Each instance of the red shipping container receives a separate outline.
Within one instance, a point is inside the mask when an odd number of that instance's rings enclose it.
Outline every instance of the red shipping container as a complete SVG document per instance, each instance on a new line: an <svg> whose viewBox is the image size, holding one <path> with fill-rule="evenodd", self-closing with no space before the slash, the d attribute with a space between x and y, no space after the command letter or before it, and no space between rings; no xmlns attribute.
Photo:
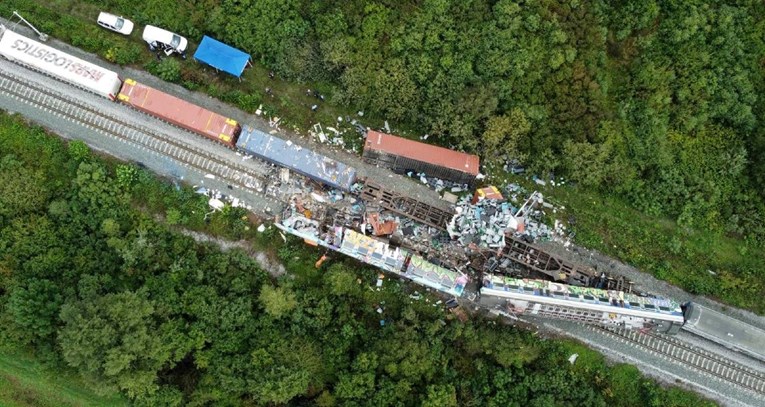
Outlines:
<svg viewBox="0 0 765 407"><path fill-rule="evenodd" d="M123 84L117 99L139 110L190 131L233 148L241 129L237 121L226 117L156 89L127 78Z"/></svg>

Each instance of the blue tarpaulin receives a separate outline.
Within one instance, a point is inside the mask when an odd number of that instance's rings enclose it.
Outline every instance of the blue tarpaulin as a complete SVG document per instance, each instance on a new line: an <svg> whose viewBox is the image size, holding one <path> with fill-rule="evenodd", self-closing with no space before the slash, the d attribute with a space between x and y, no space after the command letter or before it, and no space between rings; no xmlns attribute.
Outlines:
<svg viewBox="0 0 765 407"><path fill-rule="evenodd" d="M239 78L251 58L248 54L205 35L194 55L195 59L211 66L217 69L228 73Z"/></svg>

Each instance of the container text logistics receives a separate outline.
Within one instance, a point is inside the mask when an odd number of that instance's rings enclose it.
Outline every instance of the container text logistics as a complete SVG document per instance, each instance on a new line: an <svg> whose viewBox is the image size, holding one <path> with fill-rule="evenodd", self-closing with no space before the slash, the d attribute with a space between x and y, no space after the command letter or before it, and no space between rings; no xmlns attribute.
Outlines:
<svg viewBox="0 0 765 407"><path fill-rule="evenodd" d="M83 60L41 43L16 33L0 25L0 55L12 61L52 76L58 79L110 99L114 99L120 88L122 82L116 73L104 68Z"/></svg>

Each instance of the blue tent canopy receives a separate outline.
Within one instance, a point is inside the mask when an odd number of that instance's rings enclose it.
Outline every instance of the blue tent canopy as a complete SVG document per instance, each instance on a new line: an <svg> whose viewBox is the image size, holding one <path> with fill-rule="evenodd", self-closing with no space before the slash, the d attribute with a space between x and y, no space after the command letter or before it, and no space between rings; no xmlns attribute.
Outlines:
<svg viewBox="0 0 765 407"><path fill-rule="evenodd" d="M195 59L206 64L235 76L239 78L250 59L249 54L225 44L205 35L194 55Z"/></svg>

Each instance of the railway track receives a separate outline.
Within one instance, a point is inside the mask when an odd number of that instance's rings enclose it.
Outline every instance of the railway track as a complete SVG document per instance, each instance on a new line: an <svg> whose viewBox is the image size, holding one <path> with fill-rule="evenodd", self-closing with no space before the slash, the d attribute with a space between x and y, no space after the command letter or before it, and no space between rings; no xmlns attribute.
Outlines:
<svg viewBox="0 0 765 407"><path fill-rule="evenodd" d="M16 99L35 107L68 119L80 125L94 129L106 135L170 158L205 173L224 179L228 184L259 191L264 191L268 177L268 167L264 165L258 172L239 164L232 163L201 148L184 143L169 136L142 126L130 123L123 119L103 112L76 99L51 90L43 86L29 82L11 73L0 69L0 93Z"/></svg>
<svg viewBox="0 0 765 407"><path fill-rule="evenodd" d="M711 375L720 380L731 383L752 391L761 396L765 396L765 374L741 365L731 360L691 345L673 337L661 335L646 334L621 328L610 328L595 326L591 326L591 329L602 332L612 337L639 347L645 348L657 354L680 362L695 369Z"/></svg>

